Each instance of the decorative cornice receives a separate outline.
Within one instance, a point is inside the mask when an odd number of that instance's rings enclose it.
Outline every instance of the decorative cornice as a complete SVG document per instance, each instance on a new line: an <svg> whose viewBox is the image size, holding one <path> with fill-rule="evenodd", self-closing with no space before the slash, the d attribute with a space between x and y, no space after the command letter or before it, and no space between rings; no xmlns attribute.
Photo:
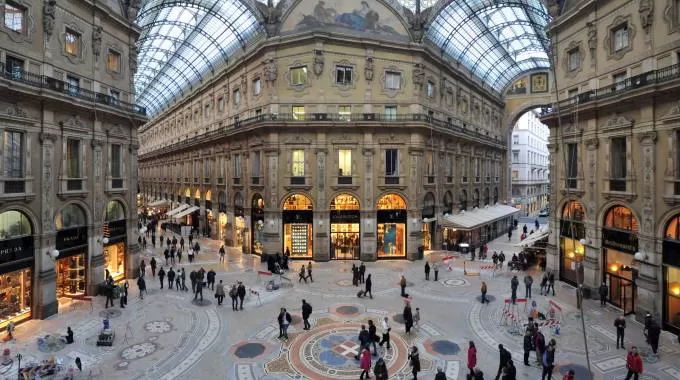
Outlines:
<svg viewBox="0 0 680 380"><path fill-rule="evenodd" d="M650 132L645 132L638 134L638 138L642 146L643 145L654 145L657 139L657 133L653 131L648 131Z"/></svg>
<svg viewBox="0 0 680 380"><path fill-rule="evenodd" d="M90 141L92 149L93 148L101 148L104 144L105 143L101 140L97 139L93 139Z"/></svg>

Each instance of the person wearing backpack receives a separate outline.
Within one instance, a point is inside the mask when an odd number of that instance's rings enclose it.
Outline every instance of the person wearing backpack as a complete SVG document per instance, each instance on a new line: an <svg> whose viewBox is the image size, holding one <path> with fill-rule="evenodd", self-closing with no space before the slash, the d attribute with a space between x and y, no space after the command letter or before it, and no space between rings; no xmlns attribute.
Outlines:
<svg viewBox="0 0 680 380"><path fill-rule="evenodd" d="M288 328L291 322L292 322L292 318L285 308L283 308L283 313L284 313L282 326L283 334L284 339L288 340L289 339L287 333Z"/></svg>
<svg viewBox="0 0 680 380"><path fill-rule="evenodd" d="M234 284L230 290L229 295L232 301L232 310L234 311L238 311L238 294L237 285Z"/></svg>

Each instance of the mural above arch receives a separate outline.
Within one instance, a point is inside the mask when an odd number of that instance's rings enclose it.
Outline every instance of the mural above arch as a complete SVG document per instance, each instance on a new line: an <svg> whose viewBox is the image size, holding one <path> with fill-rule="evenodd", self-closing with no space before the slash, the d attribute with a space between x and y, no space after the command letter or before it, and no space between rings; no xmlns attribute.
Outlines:
<svg viewBox="0 0 680 380"><path fill-rule="evenodd" d="M291 9L282 26L281 32L302 31L317 29L367 33L386 36L408 37L409 33L395 13L384 5L377 1L339 0L301 0Z"/></svg>

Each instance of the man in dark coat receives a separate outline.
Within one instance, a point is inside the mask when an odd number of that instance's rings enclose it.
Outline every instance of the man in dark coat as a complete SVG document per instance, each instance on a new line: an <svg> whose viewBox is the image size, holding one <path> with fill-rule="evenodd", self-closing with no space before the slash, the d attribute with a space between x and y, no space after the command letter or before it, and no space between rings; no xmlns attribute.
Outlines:
<svg viewBox="0 0 680 380"><path fill-rule="evenodd" d="M167 274L168 282L168 287L169 289L173 289L173 285L175 277L175 273L172 267L171 267Z"/></svg>
<svg viewBox="0 0 680 380"><path fill-rule="evenodd" d="M609 291L607 286L605 282L602 282L602 283L599 288L600 303L601 307L607 306L606 305L607 296L609 292Z"/></svg>
<svg viewBox="0 0 680 380"><path fill-rule="evenodd" d="M625 331L626 325L626 321L624 317L623 316L619 316L619 317L615 319L614 325L616 329L617 339L617 348L618 350L620 344L620 348L625 348L624 343Z"/></svg>
<svg viewBox="0 0 680 380"><path fill-rule="evenodd" d="M653 352L656 356L658 348L661 329L659 325L656 321L652 320L652 321L649 326L648 330L648 334L649 342L651 346Z"/></svg>
<svg viewBox="0 0 680 380"><path fill-rule="evenodd" d="M214 286L216 273L212 268L207 272L207 287L211 288L211 290L214 290Z"/></svg>
<svg viewBox="0 0 680 380"><path fill-rule="evenodd" d="M502 344L498 344L499 352L499 366L497 374L494 380L498 380L502 372L503 368L507 365L510 360L511 362L511 356L510 352L505 349Z"/></svg>
<svg viewBox="0 0 680 380"><path fill-rule="evenodd" d="M413 325L413 317L411 308L410 304L407 303L404 308L403 315L403 317L405 325L405 333L410 333L410 331Z"/></svg>
<svg viewBox="0 0 680 380"><path fill-rule="evenodd" d="M150 266L152 271L152 276L155 277L156 275L157 262L154 257L153 256L150 262Z"/></svg>
<svg viewBox="0 0 680 380"><path fill-rule="evenodd" d="M364 263L362 262L359 267L360 284L365 282L365 277L366 267Z"/></svg>
<svg viewBox="0 0 680 380"><path fill-rule="evenodd" d="M163 268L164 267L161 267L158 273L158 275L160 283L160 288L163 289L164 278L165 278L166 273Z"/></svg>
<svg viewBox="0 0 680 380"><path fill-rule="evenodd" d="M311 326L308 320L312 312L312 306L303 299L302 302L302 316L304 324L304 330L308 330L312 327Z"/></svg>
<svg viewBox="0 0 680 380"><path fill-rule="evenodd" d="M244 298L246 295L246 287L241 283L243 282L238 282L237 292L240 302L240 310L243 310L243 304Z"/></svg>
<svg viewBox="0 0 680 380"><path fill-rule="evenodd" d="M372 290L371 292L372 287L372 283L371 274L369 274L366 279L365 286L365 290L364 295L370 295L371 300L372 298Z"/></svg>
<svg viewBox="0 0 680 380"><path fill-rule="evenodd" d="M532 350L533 346L533 339L532 335L531 330L527 329L525 333L523 342L524 358L524 365L526 366L530 366L529 359L530 351Z"/></svg>
<svg viewBox="0 0 680 380"><path fill-rule="evenodd" d="M359 335L360 347L359 352L363 352L364 348L368 348L368 347L370 343L370 337L369 333L366 329L365 325L361 325L361 329ZM354 359L359 360L359 356L357 354Z"/></svg>
<svg viewBox="0 0 680 380"><path fill-rule="evenodd" d="M430 266L429 261L426 261L424 269L425 273L425 276L426 280L429 280L430 270L431 270Z"/></svg>
<svg viewBox="0 0 680 380"><path fill-rule="evenodd" d="M511 297L513 306L515 304L516 304L517 295L517 291L519 283L517 276L515 274L511 280Z"/></svg>

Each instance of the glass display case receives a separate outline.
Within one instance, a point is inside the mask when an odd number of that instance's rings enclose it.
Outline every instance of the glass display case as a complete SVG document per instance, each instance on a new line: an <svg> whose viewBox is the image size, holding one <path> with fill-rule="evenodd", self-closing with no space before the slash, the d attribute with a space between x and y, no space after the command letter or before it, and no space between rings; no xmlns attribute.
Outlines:
<svg viewBox="0 0 680 380"><path fill-rule="evenodd" d="M85 254L79 254L72 256L57 260L56 264L57 282L57 297L70 297L85 295L85 277L86 273Z"/></svg>
<svg viewBox="0 0 680 380"><path fill-rule="evenodd" d="M0 275L0 328L6 326L10 320L17 321L30 318L31 314L32 292L32 269L22 269L16 271L7 273Z"/></svg>
<svg viewBox="0 0 680 380"><path fill-rule="evenodd" d="M125 243L121 242L120 243L112 244L104 247L104 257L105 267L109 272L109 274L113 277L114 281L118 281L125 277Z"/></svg>

